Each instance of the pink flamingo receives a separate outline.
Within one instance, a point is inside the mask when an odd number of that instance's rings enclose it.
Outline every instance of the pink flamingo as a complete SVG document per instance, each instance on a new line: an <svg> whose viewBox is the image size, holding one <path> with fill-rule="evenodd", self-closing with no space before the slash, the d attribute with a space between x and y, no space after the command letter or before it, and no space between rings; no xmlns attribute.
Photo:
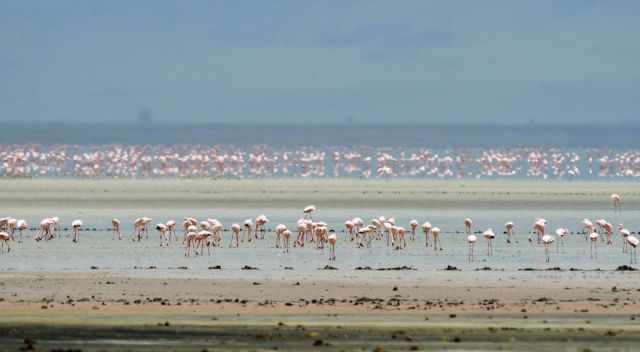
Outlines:
<svg viewBox="0 0 640 352"><path fill-rule="evenodd" d="M287 227L283 224L278 224L275 228L275 233L276 237L275 248L280 248L281 236L283 231L287 230Z"/></svg>
<svg viewBox="0 0 640 352"><path fill-rule="evenodd" d="M112 224L112 239L113 241L116 237L117 236L120 241L122 238L120 230L120 225L121 223L119 219L115 218L113 218L111 222Z"/></svg>
<svg viewBox="0 0 640 352"><path fill-rule="evenodd" d="M204 230L200 230L197 234L195 238L195 242L196 254L198 254L197 248L199 247L200 249L200 255L203 255L205 245L207 246L208 254L211 255L209 242L211 238L213 235L210 231Z"/></svg>
<svg viewBox="0 0 640 352"><path fill-rule="evenodd" d="M468 235L472 233L472 231L473 221L469 218L465 218L464 221L465 233Z"/></svg>
<svg viewBox="0 0 640 352"><path fill-rule="evenodd" d="M588 241L589 237L589 236L594 230L594 226L592 222L589 219L585 218L582 220L583 230L585 234L585 241Z"/></svg>
<svg viewBox="0 0 640 352"><path fill-rule="evenodd" d="M260 215L256 217L255 222L255 236L256 240L258 237L258 233L261 233L261 239L264 239L265 233L266 231L264 227L269 221L267 217L264 215Z"/></svg>
<svg viewBox="0 0 640 352"><path fill-rule="evenodd" d="M323 249L326 241L327 234L327 230L326 225L323 224L319 224L315 229L314 237L315 237L316 244L316 248L319 249Z"/></svg>
<svg viewBox="0 0 640 352"><path fill-rule="evenodd" d="M613 204L614 210L614 212L621 212L621 197L619 194L613 193L615 194L612 194L610 198L611 198Z"/></svg>
<svg viewBox="0 0 640 352"><path fill-rule="evenodd" d="M514 223L512 222L509 222L505 223L505 231L507 235L506 243L511 244L513 235L514 233Z"/></svg>
<svg viewBox="0 0 640 352"><path fill-rule="evenodd" d="M316 210L316 209L315 205L309 205L303 209L304 217L304 219L307 219L313 221L312 216L312 212L313 214Z"/></svg>
<svg viewBox="0 0 640 352"><path fill-rule="evenodd" d="M564 239L569 233L568 229L564 228L559 228L555 230L556 235L558 239L557 244L557 252L561 251L560 250L560 248L561 244L564 248Z"/></svg>
<svg viewBox="0 0 640 352"><path fill-rule="evenodd" d="M235 239L235 246L236 248L239 247L239 241L240 237L241 227L239 224L235 223L231 225L232 237L229 247L232 247L232 245Z"/></svg>
<svg viewBox="0 0 640 352"><path fill-rule="evenodd" d="M412 219L409 223L411 231L410 241L415 241L416 231L417 228L419 223L418 222L416 219Z"/></svg>
<svg viewBox="0 0 640 352"><path fill-rule="evenodd" d="M7 232L2 231L1 233L0 231L0 242L2 245L2 247L0 247L0 253L4 251L4 248L6 244L7 249L7 253L9 253L11 249L10 245L10 241L11 237Z"/></svg>
<svg viewBox="0 0 640 352"><path fill-rule="evenodd" d="M21 219L17 221L17 223L16 227L20 235L20 242L22 242L23 236L23 231L28 229L28 224L25 220Z"/></svg>
<svg viewBox="0 0 640 352"><path fill-rule="evenodd" d="M177 237L175 232L176 226L176 221L174 220L170 220L166 222L167 231L169 239L170 241L173 236L173 238L176 242L177 241Z"/></svg>
<svg viewBox="0 0 640 352"><path fill-rule="evenodd" d="M622 252L625 253L627 252L628 243L627 241L627 237L632 234L630 232L628 229L624 228L623 224L619 224L618 226L618 230L620 234L623 238L623 243Z"/></svg>
<svg viewBox="0 0 640 352"><path fill-rule="evenodd" d="M492 256L493 254L493 246L492 244L495 237L495 234L491 228L490 228L483 232L484 237L487 241L487 246L488 244L487 251L487 256Z"/></svg>
<svg viewBox="0 0 640 352"><path fill-rule="evenodd" d="M640 242L635 236L631 235L630 235L626 237L626 241L627 241L629 246L630 262L632 264L636 263L637 265L637 247Z"/></svg>
<svg viewBox="0 0 640 352"><path fill-rule="evenodd" d="M289 238L290 240L291 232L287 229L283 230L280 235L281 237L281 241L283 245L284 249L284 250L287 254L289 251Z"/></svg>
<svg viewBox="0 0 640 352"><path fill-rule="evenodd" d="M434 251L442 250L441 243L441 242L439 239L439 238L441 231L438 227L433 227L435 228L431 229L431 233L433 238L433 243Z"/></svg>
<svg viewBox="0 0 640 352"><path fill-rule="evenodd" d="M428 247L429 245L429 232L430 232L432 227L430 223L428 222L424 222L421 227L425 236L425 246Z"/></svg>
<svg viewBox="0 0 640 352"><path fill-rule="evenodd" d="M77 243L78 241L79 243L80 230L83 224L81 220L75 220L72 222L73 236L73 242Z"/></svg>
<svg viewBox="0 0 640 352"><path fill-rule="evenodd" d="M344 224L345 228L345 234L350 237L350 241L353 241L354 239L354 224L351 220L347 220Z"/></svg>
<svg viewBox="0 0 640 352"><path fill-rule="evenodd" d="M337 236L335 232L336 231L331 230L328 237L328 241L330 248L330 255L329 260L334 261L336 260L336 250Z"/></svg>
<svg viewBox="0 0 640 352"><path fill-rule="evenodd" d="M160 240L160 246L162 247L166 245L167 247L169 244L169 242L167 238L167 231L168 227L163 223L157 223L155 227L159 234Z"/></svg>
<svg viewBox="0 0 640 352"><path fill-rule="evenodd" d="M469 262L473 262L475 258L474 253L474 246L477 241L477 236L474 234L470 234L467 236L468 246L468 256L467 258Z"/></svg>
<svg viewBox="0 0 640 352"><path fill-rule="evenodd" d="M195 247L196 239L198 235L196 231L190 231L185 234L185 241L184 239L185 245L185 256L190 256L191 252L191 249Z"/></svg>
<svg viewBox="0 0 640 352"><path fill-rule="evenodd" d="M251 242L252 240L252 230L253 224L251 219L246 219L243 224L244 231L243 234L242 239L242 241L243 243L246 236L248 242Z"/></svg>
<svg viewBox="0 0 640 352"><path fill-rule="evenodd" d="M216 219L207 219L210 225L210 226L209 230L213 233L209 239L210 242L215 246L221 246L222 241L222 237L223 225L221 222Z"/></svg>
<svg viewBox="0 0 640 352"><path fill-rule="evenodd" d="M144 232L145 220L142 218L136 218L133 223L134 235L134 240L141 241L143 232Z"/></svg>
<svg viewBox="0 0 640 352"><path fill-rule="evenodd" d="M149 224L151 223L152 219L152 218L147 217L143 217L141 218L142 222L142 230L145 235L145 238L148 239L149 233Z"/></svg>
<svg viewBox="0 0 640 352"><path fill-rule="evenodd" d="M297 224L297 237L295 242L294 243L294 247L298 246L303 247L304 247L305 239L305 234L307 230L307 226L305 221L304 219L300 219Z"/></svg>
<svg viewBox="0 0 640 352"><path fill-rule="evenodd" d="M14 236L17 225L17 219L13 218L9 218L7 222L7 230L12 240L14 240Z"/></svg>
<svg viewBox="0 0 640 352"><path fill-rule="evenodd" d="M546 219L537 219L533 226L533 232L538 235L537 236L537 243L540 244L541 240L541 239L545 234ZM529 241L531 242L532 241L531 237L529 237Z"/></svg>
<svg viewBox="0 0 640 352"><path fill-rule="evenodd" d="M597 258L597 241L599 236L597 232L593 231L589 236L590 242L590 258L592 259Z"/></svg>
<svg viewBox="0 0 640 352"><path fill-rule="evenodd" d="M547 234L542 236L542 241L544 245L545 255L545 260L548 264L550 261L550 252L549 248L550 246L554 241L554 237L550 235Z"/></svg>

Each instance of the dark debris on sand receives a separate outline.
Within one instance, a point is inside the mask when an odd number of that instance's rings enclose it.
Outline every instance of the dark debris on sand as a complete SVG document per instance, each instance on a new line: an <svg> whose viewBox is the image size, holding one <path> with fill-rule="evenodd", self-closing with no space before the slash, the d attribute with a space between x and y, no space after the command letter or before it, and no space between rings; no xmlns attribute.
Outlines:
<svg viewBox="0 0 640 352"><path fill-rule="evenodd" d="M320 268L317 270L339 270L337 269L339 268L335 267L329 265L324 266L326 267Z"/></svg>
<svg viewBox="0 0 640 352"><path fill-rule="evenodd" d="M249 266L248 265L244 265L241 269L242 270L258 270L258 268Z"/></svg>

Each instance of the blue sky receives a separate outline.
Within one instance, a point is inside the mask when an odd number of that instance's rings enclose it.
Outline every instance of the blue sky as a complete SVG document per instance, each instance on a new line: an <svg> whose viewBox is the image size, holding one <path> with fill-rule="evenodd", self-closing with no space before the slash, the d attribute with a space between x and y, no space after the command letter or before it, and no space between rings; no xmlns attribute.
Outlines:
<svg viewBox="0 0 640 352"><path fill-rule="evenodd" d="M139 0L135 1L0 0L0 121L134 121L141 109L149 109L158 121L298 123L342 123L348 115L362 123L574 123L640 122L640 2L628 0L604 1L591 0L383 1L370 0L294 1L196 1Z"/></svg>

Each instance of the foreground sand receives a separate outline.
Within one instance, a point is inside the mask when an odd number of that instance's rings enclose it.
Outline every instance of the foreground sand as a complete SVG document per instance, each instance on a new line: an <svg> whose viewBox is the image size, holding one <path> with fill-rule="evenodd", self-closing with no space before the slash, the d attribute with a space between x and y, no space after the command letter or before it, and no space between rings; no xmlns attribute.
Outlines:
<svg viewBox="0 0 640 352"><path fill-rule="evenodd" d="M345 350L361 345L372 351L377 345L389 350L433 348L493 349L502 348L518 350L528 348L544 339L546 345L537 346L538 350L559 350L568 339L572 341L572 348L623 347L640 345L640 310L638 276L635 272L529 272L505 273L505 280L480 272L443 272L427 282L409 282L401 278L367 282L314 280L277 280L155 279L114 275L107 272L85 273L0 273L0 324L6 328L0 338L8 346L21 347L26 336L47 347L73 346L73 341L88 339L96 341L82 349L120 349L147 340L149 349L176 345L185 350L207 347L219 350L222 344L231 350L268 346L295 350L314 347L313 344L329 344L326 349ZM480 283L470 279L478 276Z"/></svg>

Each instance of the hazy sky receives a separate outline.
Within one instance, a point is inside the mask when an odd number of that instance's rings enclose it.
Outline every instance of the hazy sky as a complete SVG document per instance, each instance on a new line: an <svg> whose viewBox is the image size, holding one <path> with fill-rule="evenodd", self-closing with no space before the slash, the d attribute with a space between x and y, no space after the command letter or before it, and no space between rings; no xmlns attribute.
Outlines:
<svg viewBox="0 0 640 352"><path fill-rule="evenodd" d="M179 1L147 0L71 1L65 0L0 0L0 121L134 121L143 107L151 110L155 120L207 122L343 122L350 115L358 122L493 123L560 122L564 123L640 121L640 0L554 0L453 1L401 0L323 1L277 0Z"/></svg>

